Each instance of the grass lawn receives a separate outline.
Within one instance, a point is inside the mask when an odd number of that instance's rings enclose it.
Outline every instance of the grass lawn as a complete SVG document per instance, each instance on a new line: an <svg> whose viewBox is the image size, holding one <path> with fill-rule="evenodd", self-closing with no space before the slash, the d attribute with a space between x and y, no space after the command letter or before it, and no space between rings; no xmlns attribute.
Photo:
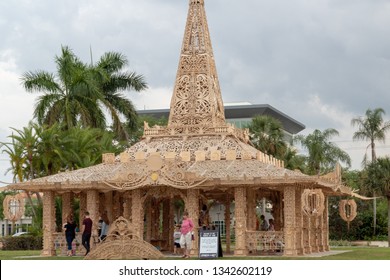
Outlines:
<svg viewBox="0 0 390 280"><path fill-rule="evenodd" d="M229 260L233 259L242 260L252 260L256 259L263 260L289 260L287 259L296 260L390 260L390 248L386 247L359 247L355 246L351 247L340 247L331 247L331 251L337 252L338 251L348 251L328 256L316 257L310 257L306 256L298 257L266 256L240 257L229 256L222 258ZM40 257L40 251L0 251L0 260L82 260L84 256L78 256L68 257L64 256L46 257ZM178 258L166 258L169 259L180 259Z"/></svg>

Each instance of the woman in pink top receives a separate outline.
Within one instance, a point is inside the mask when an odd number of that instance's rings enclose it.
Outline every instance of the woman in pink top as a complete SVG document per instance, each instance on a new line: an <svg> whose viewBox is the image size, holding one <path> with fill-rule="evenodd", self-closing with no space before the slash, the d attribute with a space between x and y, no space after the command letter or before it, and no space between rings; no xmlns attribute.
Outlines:
<svg viewBox="0 0 390 280"><path fill-rule="evenodd" d="M194 226L193 222L192 221L188 216L188 212L184 210L183 216L183 220L181 226L181 230L180 244L182 249L183 247L184 253L183 258L189 258L190 251L192 247L192 233Z"/></svg>

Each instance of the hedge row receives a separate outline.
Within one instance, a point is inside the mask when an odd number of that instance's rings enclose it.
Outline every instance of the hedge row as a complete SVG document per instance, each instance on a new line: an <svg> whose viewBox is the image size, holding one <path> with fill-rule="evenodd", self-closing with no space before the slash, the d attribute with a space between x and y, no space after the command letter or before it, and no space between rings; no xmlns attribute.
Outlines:
<svg viewBox="0 0 390 280"><path fill-rule="evenodd" d="M42 248L42 237L34 236L21 236L17 237L3 237L1 240L3 247L2 245L2 250L41 250Z"/></svg>

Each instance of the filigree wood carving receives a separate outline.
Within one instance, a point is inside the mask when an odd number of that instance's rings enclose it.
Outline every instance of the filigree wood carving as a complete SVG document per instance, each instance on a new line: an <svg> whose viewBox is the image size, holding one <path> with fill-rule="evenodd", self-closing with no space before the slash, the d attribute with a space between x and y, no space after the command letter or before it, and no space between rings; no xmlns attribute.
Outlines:
<svg viewBox="0 0 390 280"><path fill-rule="evenodd" d="M144 186L157 185L164 185L179 189L187 189L195 187L209 179L198 175L196 173L187 171L189 163L175 160L164 160L158 155L152 155L145 161L141 161L136 166L134 165L128 164L118 171L116 175L112 181L105 181L106 184L117 190L133 190Z"/></svg>
<svg viewBox="0 0 390 280"><path fill-rule="evenodd" d="M339 212L340 216L343 220L347 222L348 229L349 231L350 222L354 220L357 215L357 205L355 201L356 200L350 199L346 200L341 200L339 203Z"/></svg>
<svg viewBox="0 0 390 280"><path fill-rule="evenodd" d="M188 126L193 128L197 126L199 131L209 127L221 125L226 125L223 105L210 37L204 6L204 1L191 1L189 8L177 74L173 95L171 101L171 110L169 119L168 128L177 128L181 129Z"/></svg>
<svg viewBox="0 0 390 280"><path fill-rule="evenodd" d="M25 209L24 200L21 194L18 194L14 195L7 195L3 201L3 209L4 217L10 221L14 222L20 219L24 214Z"/></svg>
<svg viewBox="0 0 390 280"><path fill-rule="evenodd" d="M324 202L325 202L325 198L323 193L321 189L305 189L302 194L302 210L305 215L316 217L322 215L323 212L325 207Z"/></svg>
<svg viewBox="0 0 390 280"><path fill-rule="evenodd" d="M128 220L122 217L120 217L112 223L107 236L105 240L97 244L95 248L84 258L88 260L103 260L114 259L118 260L131 259L160 259L164 258L162 253L149 243L140 239L137 233L133 231L133 226Z"/></svg>

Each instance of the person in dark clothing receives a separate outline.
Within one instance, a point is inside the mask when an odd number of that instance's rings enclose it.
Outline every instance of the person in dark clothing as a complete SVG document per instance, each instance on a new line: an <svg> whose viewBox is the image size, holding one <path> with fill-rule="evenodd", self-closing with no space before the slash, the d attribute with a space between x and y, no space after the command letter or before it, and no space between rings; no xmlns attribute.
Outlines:
<svg viewBox="0 0 390 280"><path fill-rule="evenodd" d="M82 224L83 226L82 241L82 245L85 247L86 251L85 255L87 255L90 251L90 240L92 232L92 225L93 223L89 216L89 212L86 211L85 213L85 217Z"/></svg>
<svg viewBox="0 0 390 280"><path fill-rule="evenodd" d="M65 230L65 234L67 245L67 256L71 256L73 255L72 248L72 243L75 237L75 231L77 226L75 222L74 223L73 215L68 215L67 220L67 221L64 225Z"/></svg>

